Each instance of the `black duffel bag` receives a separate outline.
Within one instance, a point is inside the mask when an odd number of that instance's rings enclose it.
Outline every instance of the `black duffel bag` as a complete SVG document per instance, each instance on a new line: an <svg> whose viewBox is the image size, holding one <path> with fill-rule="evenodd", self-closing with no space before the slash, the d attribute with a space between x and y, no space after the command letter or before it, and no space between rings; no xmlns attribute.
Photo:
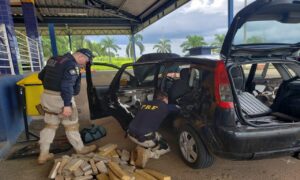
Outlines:
<svg viewBox="0 0 300 180"><path fill-rule="evenodd" d="M80 132L81 137L84 143L87 144L85 143L90 143L99 139L106 136L106 129L104 127L95 125L90 126L92 127L82 129Z"/></svg>
<svg viewBox="0 0 300 180"><path fill-rule="evenodd" d="M283 82L280 86L276 95L276 97L273 104L272 103L271 109L275 112L279 112L295 117L300 118L300 81L299 77L295 77L291 79Z"/></svg>

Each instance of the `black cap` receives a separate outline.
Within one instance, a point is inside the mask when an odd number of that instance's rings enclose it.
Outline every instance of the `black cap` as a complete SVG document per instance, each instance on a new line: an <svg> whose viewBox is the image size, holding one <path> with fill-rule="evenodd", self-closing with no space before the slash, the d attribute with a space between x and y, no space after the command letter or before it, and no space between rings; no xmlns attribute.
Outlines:
<svg viewBox="0 0 300 180"><path fill-rule="evenodd" d="M92 60L95 56L93 54L89 49L83 48L81 49L79 49L75 52L79 52L87 56L89 60L89 61L93 61Z"/></svg>

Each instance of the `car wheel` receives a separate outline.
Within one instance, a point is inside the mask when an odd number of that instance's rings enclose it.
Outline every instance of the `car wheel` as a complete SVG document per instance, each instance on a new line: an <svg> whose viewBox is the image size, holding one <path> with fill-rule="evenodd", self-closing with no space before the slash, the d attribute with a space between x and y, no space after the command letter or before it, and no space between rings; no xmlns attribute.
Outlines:
<svg viewBox="0 0 300 180"><path fill-rule="evenodd" d="M184 127L180 129L178 137L179 146L182 158L185 163L189 166L195 169L204 168L206 168L212 165L214 161L214 157L210 154L205 146L199 136L193 128L189 126L184 126Z"/></svg>

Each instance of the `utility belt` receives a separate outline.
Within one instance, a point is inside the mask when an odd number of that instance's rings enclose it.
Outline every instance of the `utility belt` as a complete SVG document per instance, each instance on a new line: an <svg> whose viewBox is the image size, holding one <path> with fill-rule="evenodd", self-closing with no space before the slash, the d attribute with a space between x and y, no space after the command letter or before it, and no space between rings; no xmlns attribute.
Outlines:
<svg viewBox="0 0 300 180"><path fill-rule="evenodd" d="M44 112L44 113L52 115L61 115L61 113L56 113L48 111L44 109L43 108Z"/></svg>
<svg viewBox="0 0 300 180"><path fill-rule="evenodd" d="M51 115L58 115L62 114L60 113L51 112L46 109L40 104L36 105L36 108L40 115L50 114ZM59 96L61 95L61 92L57 91L50 90L46 89L45 88L43 93L46 94L50 95Z"/></svg>
<svg viewBox="0 0 300 180"><path fill-rule="evenodd" d="M50 95L60 96L61 94L61 92L60 91L56 91L45 89L44 88L44 93Z"/></svg>
<svg viewBox="0 0 300 180"><path fill-rule="evenodd" d="M128 131L128 134L132 137L136 139L141 142L147 141L150 140L155 140L156 138L156 134L157 133L153 132L140 136L136 135L133 133Z"/></svg>
<svg viewBox="0 0 300 180"><path fill-rule="evenodd" d="M36 105L36 108L40 115L50 114L51 115L61 115L61 113L57 113L51 112L46 109L40 104Z"/></svg>
<svg viewBox="0 0 300 180"><path fill-rule="evenodd" d="M50 114L51 115L56 115L61 116L63 111L63 108L60 113L59 113L48 111L48 109L44 108L41 104L37 104L39 105L36 105L36 108L40 115ZM61 92L59 91L55 91L47 89L44 89L44 92L42 93L55 96L61 96Z"/></svg>

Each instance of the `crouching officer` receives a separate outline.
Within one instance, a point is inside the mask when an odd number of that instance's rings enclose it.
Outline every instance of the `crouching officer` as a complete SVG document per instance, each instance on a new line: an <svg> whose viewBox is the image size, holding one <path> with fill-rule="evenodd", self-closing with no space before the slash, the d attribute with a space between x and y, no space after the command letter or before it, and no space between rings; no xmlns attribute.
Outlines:
<svg viewBox="0 0 300 180"><path fill-rule="evenodd" d="M167 143L157 131L162 123L169 113L179 113L179 107L173 104L168 104L168 97L166 93L162 92L157 92L155 100L142 103L141 107L134 118L129 125L128 131L128 135L131 140L135 143L151 151L148 158L154 158L158 159L162 155L170 151L169 145Z"/></svg>
<svg viewBox="0 0 300 180"><path fill-rule="evenodd" d="M61 121L65 129L67 138L78 154L86 154L95 150L97 146L93 145L89 146L84 146L79 132L78 113L73 96L79 94L81 79L80 68L85 66L87 63L91 63L93 56L92 52L87 49L80 49L72 54L68 53L62 56L54 57L48 60L47 64L39 74L39 78L43 83L44 91L41 97L41 103L45 112L44 120L46 125L40 133L40 154L38 158L38 163L43 164L48 160L53 159L53 154L49 153L50 144L52 143L55 136L56 131Z"/></svg>

